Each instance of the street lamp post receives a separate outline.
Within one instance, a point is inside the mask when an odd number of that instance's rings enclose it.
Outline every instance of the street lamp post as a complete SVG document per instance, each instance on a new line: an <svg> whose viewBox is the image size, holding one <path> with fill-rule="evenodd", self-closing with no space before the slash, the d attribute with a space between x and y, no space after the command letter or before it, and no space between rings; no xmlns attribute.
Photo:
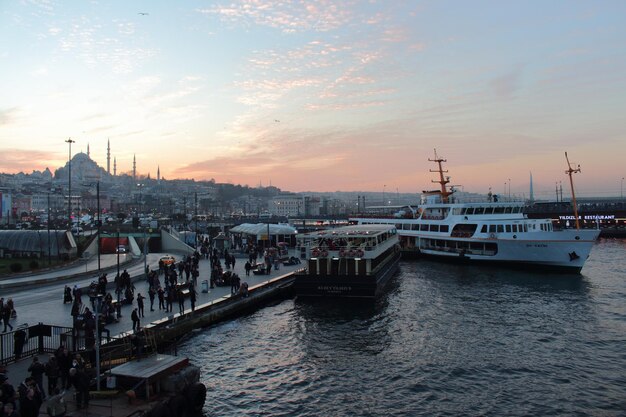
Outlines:
<svg viewBox="0 0 626 417"><path fill-rule="evenodd" d="M72 231L71 230L71 197L71 144L76 142L70 138L64 141L69 144L68 163L68 230Z"/></svg>
<svg viewBox="0 0 626 417"><path fill-rule="evenodd" d="M626 178L622 177L621 179L621 183L620 196L622 200L623 198L623 189L624 179Z"/></svg>
<svg viewBox="0 0 626 417"><path fill-rule="evenodd" d="M143 249L144 255L144 266L145 278L147 282L148 276L147 257L147 236L146 229L144 226L144 251Z"/></svg>
<svg viewBox="0 0 626 417"><path fill-rule="evenodd" d="M47 206L48 204L47 211L47 225L48 245L48 266L52 265L51 264L51 256L50 225L51 221L50 202L50 192L48 192L47 199Z"/></svg>
<svg viewBox="0 0 626 417"><path fill-rule="evenodd" d="M194 206L195 226L195 246L197 250L198 244L198 213L197 208L198 210L197 201L197 192L195 192L194 195Z"/></svg>
<svg viewBox="0 0 626 417"><path fill-rule="evenodd" d="M508 196L510 202L511 199L511 180L509 177L508 182Z"/></svg>
<svg viewBox="0 0 626 417"><path fill-rule="evenodd" d="M96 185L97 208L97 241L98 263L98 271L102 270L101 269L101 262L100 253L101 249L100 244L101 219L100 214L100 187L99 180Z"/></svg>
<svg viewBox="0 0 626 417"><path fill-rule="evenodd" d="M97 391L100 391L100 387L101 383L100 378L100 341L99 318L99 308L102 298L102 294L96 294L95 307L95 311L96 343L95 351L96 357L96 387Z"/></svg>

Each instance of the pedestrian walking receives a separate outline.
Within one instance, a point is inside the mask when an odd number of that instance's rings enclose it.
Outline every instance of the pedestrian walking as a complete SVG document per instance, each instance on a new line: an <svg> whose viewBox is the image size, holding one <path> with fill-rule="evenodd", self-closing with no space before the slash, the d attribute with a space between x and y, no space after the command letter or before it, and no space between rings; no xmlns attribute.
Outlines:
<svg viewBox="0 0 626 417"><path fill-rule="evenodd" d="M149 298L150 302L150 311L154 311L154 309L153 307L155 299L156 291L153 286L151 286L148 291Z"/></svg>
<svg viewBox="0 0 626 417"><path fill-rule="evenodd" d="M140 319L138 313L138 309L136 308L132 311L131 315L131 319L133 324L132 326L132 330L134 331L138 331L140 328Z"/></svg>
<svg viewBox="0 0 626 417"><path fill-rule="evenodd" d="M144 316L144 301L145 297L140 294L142 293L138 293L137 298L138 313L139 317L143 318Z"/></svg>
<svg viewBox="0 0 626 417"><path fill-rule="evenodd" d="M179 288L177 296L178 295L179 312L180 314L184 314L184 306L185 296L181 288L180 290Z"/></svg>
<svg viewBox="0 0 626 417"><path fill-rule="evenodd" d="M195 305L197 298L197 294L195 290L195 286L191 286L190 289L190 298L191 308L192 312L195 311Z"/></svg>
<svg viewBox="0 0 626 417"><path fill-rule="evenodd" d="M167 295L166 300L167 301L166 308L167 306L166 311L168 312L172 312L173 310L173 304L175 296L175 287L171 286L170 286L167 291Z"/></svg>
<svg viewBox="0 0 626 417"><path fill-rule="evenodd" d="M157 290L157 292L159 303L159 310L164 309L165 309L165 293L162 287L160 285Z"/></svg>
<svg viewBox="0 0 626 417"><path fill-rule="evenodd" d="M11 330L13 330L13 326L9 323L11 316L12 311L11 311L10 307L6 304L4 304L1 314L2 314L2 318L4 326L4 328L3 332L7 332L7 328L8 326Z"/></svg>

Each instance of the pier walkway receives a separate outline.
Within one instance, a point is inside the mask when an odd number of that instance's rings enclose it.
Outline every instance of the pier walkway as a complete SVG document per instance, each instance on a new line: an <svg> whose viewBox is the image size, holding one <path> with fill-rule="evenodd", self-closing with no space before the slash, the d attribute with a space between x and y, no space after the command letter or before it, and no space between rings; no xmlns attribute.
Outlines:
<svg viewBox="0 0 626 417"><path fill-rule="evenodd" d="M61 326L72 327L71 304L63 304L63 290L65 285L86 288L97 276L97 271L84 274L74 275L69 272L81 272L74 266L69 270L59 269L36 275L0 280L1 296L6 299L13 298L18 317L10 321L14 328L22 324L34 325L38 323ZM135 287L135 297L132 305L122 305L122 316L119 321L105 326L112 336L132 331L131 311L136 307L136 297L140 292L145 298L145 317L141 319L141 327L160 324L180 317L178 302L173 304L173 312L169 313L158 309L158 297L154 302L154 311L151 311L148 295L148 285L143 272L143 262L132 261L129 256L126 263L120 266L121 271L127 267ZM197 295L196 312L211 304L231 297L231 286L215 287L206 293L202 292L202 281L210 279L210 261L202 258L199 263L199 275L196 289ZM272 270L269 275L246 275L244 266L247 258L237 258L235 267L230 269L239 275L242 282L246 282L251 289L260 288L281 277L290 277L294 271L305 265L285 266L281 264L279 270ZM32 361L31 357L27 357L7 365L7 375L11 384L17 386L28 374L27 369ZM115 276L117 263L110 259L106 263L109 281L108 291L114 295L114 286L111 282ZM147 265L152 269L157 269L158 259L163 254L148 254ZM91 309L89 298L83 291L83 303ZM185 313L190 313L191 307L188 298L185 303ZM45 363L48 355L42 354L39 359ZM159 281L163 286L163 276L159 276ZM295 256L295 251L290 251L290 256ZM183 256L175 255L178 261ZM0 358L0 363L7 362L2 360L7 358ZM10 336L6 333L0 337ZM19 279L19 285L14 284Z"/></svg>

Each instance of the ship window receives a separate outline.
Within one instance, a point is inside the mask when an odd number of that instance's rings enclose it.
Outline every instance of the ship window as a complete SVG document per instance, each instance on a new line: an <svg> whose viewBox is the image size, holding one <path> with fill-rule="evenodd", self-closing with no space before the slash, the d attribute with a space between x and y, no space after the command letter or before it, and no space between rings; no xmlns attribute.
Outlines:
<svg viewBox="0 0 626 417"><path fill-rule="evenodd" d="M511 225L509 224L508 223L505 227L507 233L511 233Z"/></svg>
<svg viewBox="0 0 626 417"><path fill-rule="evenodd" d="M508 214L512 212L512 207L505 207L504 213Z"/></svg>
<svg viewBox="0 0 626 417"><path fill-rule="evenodd" d="M430 231L433 232L439 232L439 225L430 225Z"/></svg>
<svg viewBox="0 0 626 417"><path fill-rule="evenodd" d="M447 225L441 225L440 228L440 232L442 232L447 233L449 230L449 226Z"/></svg>
<svg viewBox="0 0 626 417"><path fill-rule="evenodd" d="M496 231L496 225L490 225L489 228L489 233L495 233Z"/></svg>
<svg viewBox="0 0 626 417"><path fill-rule="evenodd" d="M498 206L499 207L495 207L494 212L494 214L500 214L504 213L504 207Z"/></svg>
<svg viewBox="0 0 626 417"><path fill-rule="evenodd" d="M504 226L500 224L501 225L497 225L497 232L499 233L503 233L504 231Z"/></svg>
<svg viewBox="0 0 626 417"><path fill-rule="evenodd" d="M483 214L484 212L484 208L482 207L476 207L474 211L474 214Z"/></svg>
<svg viewBox="0 0 626 417"><path fill-rule="evenodd" d="M419 229L419 224L412 224L411 226L411 230L418 231Z"/></svg>
<svg viewBox="0 0 626 417"><path fill-rule="evenodd" d="M524 232L528 232L528 229L527 224L524 224L523 226L523 230Z"/></svg>
<svg viewBox="0 0 626 417"><path fill-rule="evenodd" d="M471 242L470 245L470 249L474 251L482 251L483 249L483 243L481 242Z"/></svg>
<svg viewBox="0 0 626 417"><path fill-rule="evenodd" d="M487 233L487 225L483 225L481 229L481 233Z"/></svg>
<svg viewBox="0 0 626 417"><path fill-rule="evenodd" d="M420 231L428 231L428 224L421 224L420 227Z"/></svg>
<svg viewBox="0 0 626 417"><path fill-rule="evenodd" d="M474 208L470 207L471 208L467 208L465 214L469 215L474 214Z"/></svg>
<svg viewBox="0 0 626 417"><path fill-rule="evenodd" d="M492 214L493 212L493 207L485 207L484 210L484 214Z"/></svg>

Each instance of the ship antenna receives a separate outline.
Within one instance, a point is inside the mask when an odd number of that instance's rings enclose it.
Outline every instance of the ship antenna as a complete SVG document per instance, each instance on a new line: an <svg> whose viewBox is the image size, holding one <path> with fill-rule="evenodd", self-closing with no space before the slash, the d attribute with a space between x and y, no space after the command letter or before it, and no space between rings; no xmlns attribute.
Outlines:
<svg viewBox="0 0 626 417"><path fill-rule="evenodd" d="M572 199L576 228L578 230L580 229L578 213L574 187L572 173L578 173L582 172L579 164L576 169L573 169L569 161L568 156L566 151L565 155L568 165L568 170L564 172L569 175L570 185L571 187Z"/></svg>
<svg viewBox="0 0 626 417"><path fill-rule="evenodd" d="M441 186L442 203L448 203L448 197L453 194L453 191L448 191L446 186L450 181L450 177L444 177L444 173L448 172L447 170L443 170L442 166L442 162L447 162L447 160L438 157L437 152L435 147L434 151L435 159L428 159L429 161L438 163L438 170L430 170L430 172L438 172L440 177L439 181L433 180L430 181L434 183L439 183Z"/></svg>

